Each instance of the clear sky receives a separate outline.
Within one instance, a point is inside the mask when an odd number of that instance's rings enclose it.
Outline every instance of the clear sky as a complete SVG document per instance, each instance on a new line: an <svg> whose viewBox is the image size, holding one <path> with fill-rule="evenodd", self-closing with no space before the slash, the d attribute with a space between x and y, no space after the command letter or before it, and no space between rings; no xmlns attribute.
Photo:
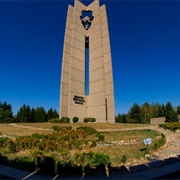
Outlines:
<svg viewBox="0 0 180 180"><path fill-rule="evenodd" d="M113 68L115 99L115 113L127 113L129 109L135 102L141 105L145 102L166 104L166 102L171 101L173 106L180 105L180 1L168 0L170 1L156 0L100 0L100 4L106 4L108 18L110 37ZM25 0L18 1L0 1L0 101L6 101L12 105L14 114L16 114L20 107L24 104L34 107L42 106L47 110L51 107L59 112L59 101L60 75L62 59L62 55L65 27L68 4L74 5L73 0L63 0L49 1L35 0L29 1ZM85 4L92 1L82 0Z"/></svg>

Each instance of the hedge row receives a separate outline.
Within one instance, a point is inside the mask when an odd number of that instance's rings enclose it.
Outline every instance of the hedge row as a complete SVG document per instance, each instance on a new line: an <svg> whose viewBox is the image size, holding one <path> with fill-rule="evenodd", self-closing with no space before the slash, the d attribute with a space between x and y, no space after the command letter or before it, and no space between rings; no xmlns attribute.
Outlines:
<svg viewBox="0 0 180 180"><path fill-rule="evenodd" d="M66 117L62 117L61 119L51 119L47 122L56 123L70 123L70 118ZM88 117L84 118L84 120L85 123L92 122L96 122L96 119L92 117ZM79 118L75 116L76 117L73 117L72 121L74 122L72 123L77 123L79 120Z"/></svg>
<svg viewBox="0 0 180 180"><path fill-rule="evenodd" d="M175 122L175 123L161 124L158 126L161 127L165 129L167 129L174 132L179 129L180 129L180 122Z"/></svg>

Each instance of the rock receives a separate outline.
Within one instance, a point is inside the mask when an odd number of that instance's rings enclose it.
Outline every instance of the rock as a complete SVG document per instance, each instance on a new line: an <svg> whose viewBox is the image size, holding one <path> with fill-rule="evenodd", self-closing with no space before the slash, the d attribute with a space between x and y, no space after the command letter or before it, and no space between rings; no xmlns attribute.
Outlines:
<svg viewBox="0 0 180 180"><path fill-rule="evenodd" d="M145 157L146 158L150 158L150 154L146 154Z"/></svg>

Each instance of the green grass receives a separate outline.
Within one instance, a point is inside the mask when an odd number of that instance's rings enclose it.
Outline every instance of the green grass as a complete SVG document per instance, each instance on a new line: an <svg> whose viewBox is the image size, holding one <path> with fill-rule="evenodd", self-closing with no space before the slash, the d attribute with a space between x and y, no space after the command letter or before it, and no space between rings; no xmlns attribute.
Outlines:
<svg viewBox="0 0 180 180"><path fill-rule="evenodd" d="M139 160L140 159L145 157L146 152L141 149L145 149L146 147L143 143L143 139L150 138L152 139L152 144L148 146L151 147L151 153L154 149L154 145L161 139L161 134L156 131L150 130L131 130L127 131L123 131L109 132L105 132L101 133L105 136L105 142L110 144L114 141L119 142L123 141L125 144L127 141L128 144L116 146L106 146L108 145L102 146L94 147L95 151L101 152L101 151L105 152L110 156L112 164L112 166L117 166L122 164L121 158L125 155L127 156L127 160L128 162L132 162L135 159ZM133 142L135 143L131 144L128 142Z"/></svg>

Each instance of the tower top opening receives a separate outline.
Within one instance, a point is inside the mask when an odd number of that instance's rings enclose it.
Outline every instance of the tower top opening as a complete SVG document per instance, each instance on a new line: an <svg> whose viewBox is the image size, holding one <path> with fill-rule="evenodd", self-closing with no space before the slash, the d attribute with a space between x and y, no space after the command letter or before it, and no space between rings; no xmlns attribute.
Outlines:
<svg viewBox="0 0 180 180"><path fill-rule="evenodd" d="M87 6L93 2L94 1L96 0L78 0L81 2L85 5Z"/></svg>

